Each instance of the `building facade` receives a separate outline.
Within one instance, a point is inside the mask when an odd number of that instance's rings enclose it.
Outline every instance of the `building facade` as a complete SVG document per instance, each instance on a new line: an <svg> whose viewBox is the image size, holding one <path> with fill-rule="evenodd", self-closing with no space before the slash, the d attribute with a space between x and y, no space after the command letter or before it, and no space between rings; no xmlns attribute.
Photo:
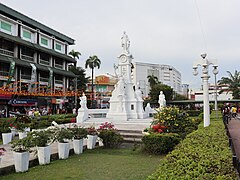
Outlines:
<svg viewBox="0 0 240 180"><path fill-rule="evenodd" d="M133 81L135 85L139 82L140 89L142 90L143 94L144 97L148 96L148 95L150 88L149 84L148 79L147 77L152 75L156 77L157 77L160 82L169 86L173 88L173 90L177 93L182 94L182 86L181 73L172 66L168 65L154 64L138 62L134 62L133 65L134 66L132 74L133 78Z"/></svg>
<svg viewBox="0 0 240 180"><path fill-rule="evenodd" d="M69 64L73 64L77 62L68 55L69 45L74 45L74 40L71 38L24 15L0 3L0 96L5 97L5 101L1 101L1 104L10 104L13 106L32 106L32 103L37 106L41 104L39 98L46 99L47 96L53 104L63 104L64 102L63 97L71 96L69 91L70 83L75 76L72 72L68 71ZM16 98L21 99L25 99L16 104Z"/></svg>

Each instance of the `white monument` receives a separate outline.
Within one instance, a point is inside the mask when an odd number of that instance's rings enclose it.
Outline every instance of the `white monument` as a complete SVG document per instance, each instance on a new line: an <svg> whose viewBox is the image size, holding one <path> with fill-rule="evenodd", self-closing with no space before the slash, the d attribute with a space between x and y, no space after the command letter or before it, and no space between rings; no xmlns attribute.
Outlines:
<svg viewBox="0 0 240 180"><path fill-rule="evenodd" d="M88 111L88 109L86 103L87 105L87 99L84 93L83 94L79 99L80 99L80 106L82 106L78 109L77 122L78 123L82 123L88 119L88 114L89 116Z"/></svg>
<svg viewBox="0 0 240 180"><path fill-rule="evenodd" d="M163 91L160 91L158 103L159 103L159 108L162 108L166 106L165 94L164 96Z"/></svg>
<svg viewBox="0 0 240 180"><path fill-rule="evenodd" d="M141 119L146 118L146 115L143 109L143 103L142 94L141 90L137 87L135 92L133 88L133 83L131 77L131 73L132 61L133 57L130 53L129 49L130 45L130 42L128 37L125 31L121 39L122 40L122 44L123 50L119 57L118 58L118 65L116 66L118 70L117 77L118 77L118 81L112 93L112 97L110 99L110 108L108 113L107 114L107 118L110 118L114 120L112 121L126 121L130 119Z"/></svg>

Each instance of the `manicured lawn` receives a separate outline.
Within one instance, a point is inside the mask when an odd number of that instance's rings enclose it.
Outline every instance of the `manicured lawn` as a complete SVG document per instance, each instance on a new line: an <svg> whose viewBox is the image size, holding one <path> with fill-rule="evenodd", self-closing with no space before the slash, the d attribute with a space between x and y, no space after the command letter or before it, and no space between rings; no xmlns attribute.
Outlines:
<svg viewBox="0 0 240 180"><path fill-rule="evenodd" d="M142 153L143 152L134 151L131 149L108 149L96 148L98 149L84 151L84 153L80 155L72 155L69 159L65 160L58 160L52 161L50 165L42 166L38 166L30 168L28 172L22 173L14 173L10 175L0 177L1 180L9 179L26 180L35 180L66 179L93 180L138 180L145 179L155 171L160 161L165 156L155 156Z"/></svg>

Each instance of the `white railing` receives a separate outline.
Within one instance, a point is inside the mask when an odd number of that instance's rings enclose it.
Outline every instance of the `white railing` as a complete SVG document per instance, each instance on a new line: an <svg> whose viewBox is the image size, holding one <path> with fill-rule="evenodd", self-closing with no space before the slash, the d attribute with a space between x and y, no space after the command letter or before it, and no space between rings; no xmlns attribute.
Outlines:
<svg viewBox="0 0 240 180"><path fill-rule="evenodd" d="M40 79L39 77L40 82L48 82L49 78L40 77Z"/></svg>
<svg viewBox="0 0 240 180"><path fill-rule="evenodd" d="M63 80L55 80L55 84L63 85Z"/></svg>
<svg viewBox="0 0 240 180"><path fill-rule="evenodd" d="M63 65L57 64L55 64L54 67L58 69L63 69Z"/></svg>
<svg viewBox="0 0 240 180"><path fill-rule="evenodd" d="M21 75L21 79L30 80L31 80L31 75Z"/></svg>
<svg viewBox="0 0 240 180"><path fill-rule="evenodd" d="M3 49L0 48L0 54L12 57L14 57L14 52L12 51L7 50Z"/></svg>
<svg viewBox="0 0 240 180"><path fill-rule="evenodd" d="M40 59L40 64L46 65L50 65L50 62L46 60Z"/></svg>
<svg viewBox="0 0 240 180"><path fill-rule="evenodd" d="M23 55L22 53L21 58L21 59L33 62L34 60L34 58L26 55Z"/></svg>
<svg viewBox="0 0 240 180"><path fill-rule="evenodd" d="M0 76L8 76L9 74L9 72L4 71L0 71Z"/></svg>

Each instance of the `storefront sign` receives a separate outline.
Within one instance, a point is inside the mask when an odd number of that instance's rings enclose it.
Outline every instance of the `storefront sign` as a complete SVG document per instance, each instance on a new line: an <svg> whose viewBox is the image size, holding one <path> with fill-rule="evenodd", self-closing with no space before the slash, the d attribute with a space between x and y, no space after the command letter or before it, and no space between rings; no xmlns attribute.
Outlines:
<svg viewBox="0 0 240 180"><path fill-rule="evenodd" d="M14 100L10 100L9 103L10 104L13 106L37 106L37 100L31 99L12 99Z"/></svg>

